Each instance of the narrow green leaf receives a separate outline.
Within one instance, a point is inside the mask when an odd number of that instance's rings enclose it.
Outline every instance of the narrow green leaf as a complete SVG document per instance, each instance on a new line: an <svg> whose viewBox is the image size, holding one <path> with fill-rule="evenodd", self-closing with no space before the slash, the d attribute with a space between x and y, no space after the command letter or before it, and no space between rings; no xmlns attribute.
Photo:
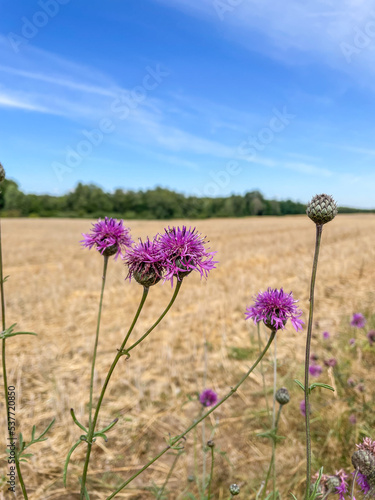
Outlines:
<svg viewBox="0 0 375 500"><path fill-rule="evenodd" d="M113 426L117 423L119 419L117 418L113 421L106 427L99 432L103 433L106 432L112 428L113 428Z"/></svg>
<svg viewBox="0 0 375 500"><path fill-rule="evenodd" d="M304 386L299 380L295 379L294 378L294 382L305 392L305 390Z"/></svg>
<svg viewBox="0 0 375 500"><path fill-rule="evenodd" d="M309 500L315 500L315 499L317 496L317 492L321 479L323 472L323 467L321 467L319 471L318 477L316 482L315 482L313 490L310 496L309 495Z"/></svg>
<svg viewBox="0 0 375 500"><path fill-rule="evenodd" d="M75 424L83 430L86 434L88 433L88 429L85 428L78 420L75 415L74 409L72 408L71 407L70 413Z"/></svg>
<svg viewBox="0 0 375 500"><path fill-rule="evenodd" d="M74 451L79 445L83 441L79 440L73 445L68 454L64 465L63 474L63 482L65 488L66 486L67 472L70 459L71 456Z"/></svg>
<svg viewBox="0 0 375 500"><path fill-rule="evenodd" d="M314 383L310 385L309 389L311 392L314 388L319 387L325 388L334 392L336 390L333 387L327 384L321 383Z"/></svg>
<svg viewBox="0 0 375 500"><path fill-rule="evenodd" d="M40 435L38 439L38 441L42 439L39 438L41 438L48 432L55 422L55 418L53 418L49 425L46 428Z"/></svg>

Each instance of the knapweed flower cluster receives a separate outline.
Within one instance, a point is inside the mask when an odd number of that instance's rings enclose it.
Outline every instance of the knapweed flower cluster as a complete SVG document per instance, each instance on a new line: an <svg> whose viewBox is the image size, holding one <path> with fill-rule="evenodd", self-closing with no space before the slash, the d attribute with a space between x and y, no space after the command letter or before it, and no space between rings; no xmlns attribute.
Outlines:
<svg viewBox="0 0 375 500"><path fill-rule="evenodd" d="M208 407L213 406L217 403L218 397L216 393L216 392L211 389L205 389L200 393L199 398L200 403L205 407Z"/></svg>
<svg viewBox="0 0 375 500"><path fill-rule="evenodd" d="M207 278L209 271L215 268L216 261L213 260L213 255L217 252L208 252L205 247L205 238L193 228L181 227L174 227L165 229L165 233L158 238L158 243L164 258L165 275L164 280L170 280L172 285L174 276L180 280L194 270L198 271L202 277Z"/></svg>
<svg viewBox="0 0 375 500"><path fill-rule="evenodd" d="M134 245L129 233L129 229L123 226L123 221L105 217L104 222L100 219L94 224L91 233L83 234L84 238L81 242L83 246L90 248L94 247L105 256L115 255L116 259L120 253L128 268L128 275L129 281L133 278L139 283L146 287L150 287L162 279L171 281L172 287L174 278L180 281L194 270L199 272L201 276L207 278L209 271L215 268L217 261L213 261L213 255L217 252L209 252L205 246L206 242L204 237L193 228L181 227L168 227L162 235L158 234L151 241L148 237L144 242L140 239L138 243Z"/></svg>
<svg viewBox="0 0 375 500"><path fill-rule="evenodd" d="M194 270L198 271L202 277L207 278L209 271L215 268L216 261L213 260L213 255L217 252L208 252L205 247L205 237L203 237L194 229L184 227L176 227L165 229L165 233L161 235L159 233L151 242L148 238L145 243L140 242L126 253L125 262L129 268L128 277L134 279L145 286L150 286L156 283L162 278L166 281L170 280L173 287L173 279L176 278L180 281Z"/></svg>
<svg viewBox="0 0 375 500"><path fill-rule="evenodd" d="M130 236L130 230L123 225L123 220L119 220L111 218L105 217L104 221L100 219L93 226L91 232L87 234L82 234L84 238L81 242L82 246L90 248L95 247L102 255L108 257L114 255L116 260L120 254L123 256L126 247L130 247L133 242Z"/></svg>
<svg viewBox="0 0 375 500"><path fill-rule="evenodd" d="M352 317L351 323L351 326L358 328L362 328L365 326L366 322L366 320L362 313L354 313Z"/></svg>
<svg viewBox="0 0 375 500"><path fill-rule="evenodd" d="M330 493L335 493L339 495L339 500L345 500L345 495L348 491L348 485L347 481L348 475L341 469L334 475L330 475L322 474L318 489L319 498L326 497ZM319 475L317 473L312 479L317 479ZM312 490L316 484L312 483Z"/></svg>
<svg viewBox="0 0 375 500"><path fill-rule="evenodd" d="M297 308L296 303L298 301L293 298L292 291L288 294L284 292L282 288L280 290L268 288L266 292L260 292L255 299L254 305L247 307L245 314L247 319L253 319L255 324L261 321L272 330L284 329L289 318L296 331L301 330L304 323L300 318L302 311Z"/></svg>
<svg viewBox="0 0 375 500"><path fill-rule="evenodd" d="M363 442L358 445L356 445L357 449L352 456L352 463L355 469L358 470L357 479L357 484L365 495L369 493L373 496L375 496L375 441L373 441L369 438L364 438Z"/></svg>

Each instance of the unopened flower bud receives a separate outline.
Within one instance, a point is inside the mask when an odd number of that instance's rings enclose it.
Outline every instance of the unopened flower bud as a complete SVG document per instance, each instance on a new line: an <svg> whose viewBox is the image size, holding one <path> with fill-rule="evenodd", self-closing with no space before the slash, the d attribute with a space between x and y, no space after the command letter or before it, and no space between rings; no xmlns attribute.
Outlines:
<svg viewBox="0 0 375 500"><path fill-rule="evenodd" d="M235 496L239 494L240 492L240 487L236 484L231 484L229 488L229 490L231 494L231 495Z"/></svg>
<svg viewBox="0 0 375 500"><path fill-rule="evenodd" d="M332 220L336 216L338 212L337 208L337 204L331 196L324 194L314 196L309 204L308 204L306 212L309 218L318 225L322 225Z"/></svg>
<svg viewBox="0 0 375 500"><path fill-rule="evenodd" d="M341 485L341 481L339 477L337 476L331 476L327 479L326 483L326 487L331 491L333 491Z"/></svg>
<svg viewBox="0 0 375 500"><path fill-rule="evenodd" d="M0 162L0 182L4 181L5 177L5 171L3 166Z"/></svg>
<svg viewBox="0 0 375 500"><path fill-rule="evenodd" d="M360 473L366 476L369 476L375 472L375 459L373 455L370 451L362 449L357 449L353 454L351 459L354 467L356 469L358 468Z"/></svg>
<svg viewBox="0 0 375 500"><path fill-rule="evenodd" d="M207 440L207 445L209 448L213 448L215 445L214 441L213 440L209 440L208 442Z"/></svg>
<svg viewBox="0 0 375 500"><path fill-rule="evenodd" d="M275 398L277 402L281 405L284 405L290 402L290 396L288 391L286 388L282 387L283 388L278 389L275 395Z"/></svg>

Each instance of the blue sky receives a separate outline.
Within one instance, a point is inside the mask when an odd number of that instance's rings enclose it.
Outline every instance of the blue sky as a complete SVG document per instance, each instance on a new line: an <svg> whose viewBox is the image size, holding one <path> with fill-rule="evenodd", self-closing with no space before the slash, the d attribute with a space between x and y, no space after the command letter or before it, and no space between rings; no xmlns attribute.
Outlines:
<svg viewBox="0 0 375 500"><path fill-rule="evenodd" d="M0 157L9 177L17 181L24 192L62 194L74 188L78 182L94 183L109 191L118 187L126 189L147 189L158 185L188 194L222 196L259 189L267 198L307 201L316 193L326 192L333 195L340 205L375 209L375 4L368 0L306 0L143 0L134 1L62 0L0 0Z"/></svg>

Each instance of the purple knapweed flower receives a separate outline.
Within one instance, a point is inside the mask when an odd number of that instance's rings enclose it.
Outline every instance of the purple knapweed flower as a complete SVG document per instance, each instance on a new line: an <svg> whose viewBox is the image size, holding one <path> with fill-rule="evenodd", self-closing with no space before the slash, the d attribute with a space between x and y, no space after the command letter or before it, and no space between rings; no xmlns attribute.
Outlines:
<svg viewBox="0 0 375 500"><path fill-rule="evenodd" d="M325 331L322 333L323 339L329 339L330 337L330 333L327 331Z"/></svg>
<svg viewBox="0 0 375 500"><path fill-rule="evenodd" d="M201 404L205 407L207 407L212 406L216 404L218 399L217 395L213 390L209 389L206 389L202 391L202 392L199 396L199 400Z"/></svg>
<svg viewBox="0 0 375 500"><path fill-rule="evenodd" d="M302 400L300 403L300 411L303 416L306 416L306 407L305 400ZM309 404L309 411L311 414L311 407Z"/></svg>
<svg viewBox="0 0 375 500"><path fill-rule="evenodd" d="M164 264L166 271L164 279L170 280L173 287L173 278L175 277L180 281L187 275L194 270L198 271L202 277L207 278L209 272L216 267L215 265L218 261L213 261L213 255L217 252L208 252L205 247L206 242L204 237L194 229L184 227L176 227L165 229L165 233L158 238L158 242L165 259Z"/></svg>
<svg viewBox="0 0 375 500"><path fill-rule="evenodd" d="M126 247L130 247L133 242L130 236L128 228L124 227L123 220L119 220L106 217L104 220L98 219L97 223L93 224L92 232L87 234L83 233L84 238L81 242L82 246L87 247L90 249L94 246L102 255L107 257L115 255L115 261L119 255L123 256Z"/></svg>
<svg viewBox="0 0 375 500"><path fill-rule="evenodd" d="M289 318L297 333L300 328L302 330L303 321L299 319L303 312L295 306L298 301L293 298L292 291L288 294L284 292L282 288L280 290L268 288L266 292L261 292L256 296L254 305L246 308L246 319L253 319L255 324L256 323L263 321L266 326L271 329L274 330L284 329Z"/></svg>
<svg viewBox="0 0 375 500"><path fill-rule="evenodd" d="M351 324L351 326L359 328L363 328L364 327L366 323L366 319L365 318L361 313L354 313L350 324Z"/></svg>
<svg viewBox="0 0 375 500"><path fill-rule="evenodd" d="M132 277L139 283L147 288L159 282L163 275L165 258L160 249L160 245L156 239L150 241L148 237L144 243L140 238L139 243L127 250L124 260L129 269L127 277L130 281Z"/></svg>
<svg viewBox="0 0 375 500"><path fill-rule="evenodd" d="M334 358L330 358L326 360L324 360L324 362L325 366L330 367L335 367L337 364L337 360Z"/></svg>
<svg viewBox="0 0 375 500"><path fill-rule="evenodd" d="M364 494L366 494L370 492L371 488L367 481L367 480L366 476L358 472L356 480L358 485L361 489ZM354 470L353 474L354 476L356 472Z"/></svg>
<svg viewBox="0 0 375 500"><path fill-rule="evenodd" d="M349 377L347 381L348 386L350 387L354 387L356 384L356 383L352 377Z"/></svg>
<svg viewBox="0 0 375 500"><path fill-rule="evenodd" d="M352 425L356 424L357 420L356 416L354 415L356 414L351 414L348 419L349 421Z"/></svg>
<svg viewBox="0 0 375 500"><path fill-rule="evenodd" d="M314 362L318 360L319 358L317 354L313 353L311 353L310 357L310 361Z"/></svg>
<svg viewBox="0 0 375 500"><path fill-rule="evenodd" d="M355 338L351 338L349 341L349 343L352 347L354 345L356 341Z"/></svg>
<svg viewBox="0 0 375 500"><path fill-rule="evenodd" d="M372 346L375 341L375 330L370 330L367 334L367 338L369 342L370 346Z"/></svg>
<svg viewBox="0 0 375 500"><path fill-rule="evenodd" d="M315 377L319 376L322 372L322 368L320 365L316 364L313 364L309 366L309 372L311 376L315 376Z"/></svg>
<svg viewBox="0 0 375 500"><path fill-rule="evenodd" d="M364 438L363 442L356 445L357 450L352 454L352 461L353 465L358 472L357 479L357 485L361 488L363 493L366 494L370 493L372 497L375 496L375 441L373 441L369 438Z"/></svg>

